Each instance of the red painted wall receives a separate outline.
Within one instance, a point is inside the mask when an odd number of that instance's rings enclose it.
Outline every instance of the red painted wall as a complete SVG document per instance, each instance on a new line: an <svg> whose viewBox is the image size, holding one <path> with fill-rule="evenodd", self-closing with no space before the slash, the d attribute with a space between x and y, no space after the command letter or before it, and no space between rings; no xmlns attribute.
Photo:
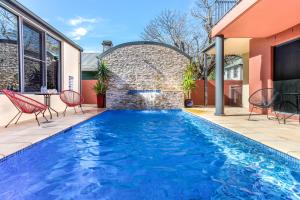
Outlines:
<svg viewBox="0 0 300 200"><path fill-rule="evenodd" d="M287 42L294 39L300 38L300 24L296 26L285 31L272 36L267 38L255 39L250 40L250 44L249 67L249 91L251 95L254 92L259 89L267 87L273 87L273 47L280 44ZM261 113L260 109L255 112Z"/></svg>
<svg viewBox="0 0 300 200"><path fill-rule="evenodd" d="M196 83L196 87L192 92L192 99L195 105L204 105L204 80L197 80ZM234 85L236 85L242 87L242 81L229 80L225 80L224 83L224 101L225 105L230 105L230 87ZM208 105L215 105L215 81L213 80L209 80L208 83Z"/></svg>
<svg viewBox="0 0 300 200"><path fill-rule="evenodd" d="M95 93L93 89L93 87L96 83L96 80L82 80L82 94L84 98L84 104L96 104L97 102L96 94Z"/></svg>
<svg viewBox="0 0 300 200"><path fill-rule="evenodd" d="M96 94L95 93L92 89L96 82L96 80L83 80L82 83L82 93L85 101L83 102L86 104L96 104L97 102ZM192 92L192 98L195 105L204 105L204 81L202 80L197 80L196 83L196 87ZM237 85L242 86L242 81L226 80L224 83L224 91L225 95L224 101L225 99L225 105L229 105L230 104L229 95L230 95L229 90L231 85ZM210 80L212 81L208 81L208 105L214 105L215 103L215 81Z"/></svg>

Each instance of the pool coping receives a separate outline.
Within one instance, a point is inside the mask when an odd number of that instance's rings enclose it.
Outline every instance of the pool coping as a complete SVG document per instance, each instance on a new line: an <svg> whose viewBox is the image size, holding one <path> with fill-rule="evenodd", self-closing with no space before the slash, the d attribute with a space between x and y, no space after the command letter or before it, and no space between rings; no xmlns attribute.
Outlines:
<svg viewBox="0 0 300 200"><path fill-rule="evenodd" d="M55 132L51 135L36 142L29 145L14 152L8 155L2 155L5 157L0 158L0 163L2 163L4 162L11 157L18 155L31 148L42 143L47 141L48 140L58 136L62 134L66 133L71 130L77 126L79 126L84 123L108 111L106 108L105 110L101 111L101 112L91 116L85 119L84 120L74 124L57 132Z"/></svg>
<svg viewBox="0 0 300 200"><path fill-rule="evenodd" d="M290 167L298 169L300 168L300 159L291 155L280 150L265 144L261 142L248 137L237 131L223 126L203 117L185 109L182 109L182 111L197 118L206 122L213 125L213 126L217 127L226 131L226 134L230 134L236 137L238 139L243 141L241 142L247 142L251 145L258 148L265 153L272 152L270 153L276 154L273 156L279 156L281 160L276 160L279 161L285 161L289 162L284 164L288 165L286 164L291 164L293 165L288 167Z"/></svg>

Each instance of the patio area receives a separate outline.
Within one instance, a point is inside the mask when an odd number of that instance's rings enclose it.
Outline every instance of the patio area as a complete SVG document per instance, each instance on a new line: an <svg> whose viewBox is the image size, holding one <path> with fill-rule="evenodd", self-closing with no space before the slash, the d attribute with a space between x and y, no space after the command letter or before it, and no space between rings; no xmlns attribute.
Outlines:
<svg viewBox="0 0 300 200"><path fill-rule="evenodd" d="M83 114L78 110L76 114L72 108L67 112L65 118L61 112L59 117L55 117L47 123L44 123L44 119L40 118L41 126L38 126L34 119L22 122L17 124L18 125L13 124L7 128L0 127L0 159L4 157L8 156L29 146L33 144L37 143L58 133L71 128L77 124L87 120L96 115L104 111L104 109L100 109L91 106L83 107L85 113Z"/></svg>
<svg viewBox="0 0 300 200"><path fill-rule="evenodd" d="M268 120L265 115L254 115L251 117L251 121L248 121L248 117L249 113L248 109L244 108L236 107L226 107L224 116L214 116L215 108L213 107L209 107L207 108L196 108L186 109L186 111L215 123L236 132L249 138L253 140L257 141L280 151L288 154L296 158L300 159L300 149L299 145L300 143L299 124L297 120L288 120L286 124L278 124L278 121L276 119L272 120Z"/></svg>

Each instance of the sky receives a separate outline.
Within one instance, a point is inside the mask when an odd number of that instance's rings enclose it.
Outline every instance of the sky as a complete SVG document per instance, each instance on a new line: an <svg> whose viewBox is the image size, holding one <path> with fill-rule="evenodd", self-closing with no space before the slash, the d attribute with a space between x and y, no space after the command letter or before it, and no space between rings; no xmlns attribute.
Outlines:
<svg viewBox="0 0 300 200"><path fill-rule="evenodd" d="M20 0L18 1L63 33L78 44L83 47L85 52L100 52L102 49L101 44L103 40L112 40L114 45L132 41L141 40L141 34L144 28L149 22L152 19L159 15L163 10L168 9L176 10L182 12L189 12L190 8L193 6L194 0Z"/></svg>

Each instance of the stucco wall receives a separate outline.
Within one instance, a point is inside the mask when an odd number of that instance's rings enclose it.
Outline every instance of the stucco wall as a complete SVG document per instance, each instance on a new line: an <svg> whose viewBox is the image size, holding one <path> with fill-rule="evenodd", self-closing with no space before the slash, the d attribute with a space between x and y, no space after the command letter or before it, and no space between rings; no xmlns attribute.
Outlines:
<svg viewBox="0 0 300 200"><path fill-rule="evenodd" d="M95 91L93 90L93 86L96 84L97 80L82 80L82 94L84 98L84 103L87 104L96 104L97 102L97 97Z"/></svg>
<svg viewBox="0 0 300 200"><path fill-rule="evenodd" d="M272 47L289 41L300 37L300 25L298 25L285 31L267 38L258 39L254 39L250 40L250 45L249 68L249 93L251 94L255 91L262 88L269 87L273 87L273 60ZM257 112L261 112L258 109Z"/></svg>
<svg viewBox="0 0 300 200"><path fill-rule="evenodd" d="M249 100L248 102L249 96L249 53L247 53L242 55L243 63L243 78L242 95L242 104L244 108L249 108Z"/></svg>
<svg viewBox="0 0 300 200"><path fill-rule="evenodd" d="M62 89L68 89L68 82L69 76L74 76L74 90L79 91L80 89L80 80L79 76L80 72L80 51L72 46L65 42L62 42L62 72L63 76L62 81ZM17 111L13 105L4 94L0 94L0 126L6 125L11 118L16 115ZM52 107L58 111L64 111L65 105L61 101L58 95L56 95L51 97L51 101ZM43 96L37 96L33 94L27 94L26 96L33 98L40 102L44 102ZM23 114L19 121L22 121L34 118L34 115Z"/></svg>
<svg viewBox="0 0 300 200"><path fill-rule="evenodd" d="M236 106L240 106L242 103L242 96L240 88L242 87L242 81L240 80L224 80L224 103L225 105ZM194 104L197 105L204 105L205 103L204 88L204 80L197 80L196 83L196 88L192 90L192 94L191 96ZM208 105L215 105L215 81L213 80L208 80ZM238 89L234 91L239 93L232 94L232 87L238 88ZM234 102L234 94L236 98L236 102Z"/></svg>
<svg viewBox="0 0 300 200"><path fill-rule="evenodd" d="M107 108L116 109L142 109L151 107L167 109L174 108L183 108L184 96L182 89L182 83L183 73L189 62L189 58L175 50L161 45L141 44L139 45L128 45L116 49L104 56L103 59L107 61L109 68L112 73L112 76L109 82L109 88L107 92ZM128 94L128 90L160 90L161 92L155 96L154 101L148 102L149 98L142 94Z"/></svg>

